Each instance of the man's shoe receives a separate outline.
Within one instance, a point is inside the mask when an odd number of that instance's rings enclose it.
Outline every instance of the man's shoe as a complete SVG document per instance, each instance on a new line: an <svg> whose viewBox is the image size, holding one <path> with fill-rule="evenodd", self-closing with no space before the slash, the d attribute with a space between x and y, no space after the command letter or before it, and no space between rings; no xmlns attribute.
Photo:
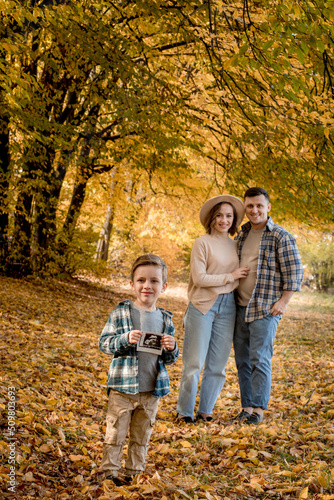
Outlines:
<svg viewBox="0 0 334 500"><path fill-rule="evenodd" d="M247 419L253 415L243 409L242 410L236 417L232 418L232 422L241 422Z"/></svg>
<svg viewBox="0 0 334 500"><path fill-rule="evenodd" d="M243 420L243 423L249 425L253 424L257 425L262 421L262 417L259 413L253 412L249 417Z"/></svg>

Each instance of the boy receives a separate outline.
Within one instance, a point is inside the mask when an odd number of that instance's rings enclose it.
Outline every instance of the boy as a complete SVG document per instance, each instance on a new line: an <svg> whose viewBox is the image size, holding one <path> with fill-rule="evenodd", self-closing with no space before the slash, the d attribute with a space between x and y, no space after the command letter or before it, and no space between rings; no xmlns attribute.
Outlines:
<svg viewBox="0 0 334 500"><path fill-rule="evenodd" d="M107 424L101 469L105 471L107 479L111 479L118 486L129 483L134 475L145 470L145 461L149 442L158 408L159 398L169 393L169 379L165 365L172 364L177 360L179 353L177 344L174 338L174 328L171 312L156 307L157 298L167 289L167 266L161 258L151 253L139 257L132 266L130 285L136 297L134 302L127 300L123 301L112 311L100 337L99 347L102 352L113 355L109 370L107 389L109 398L106 422ZM161 344L163 352L159 355L149 352L137 351L137 344L144 332L162 333ZM122 451L129 427L129 440L125 470L125 479L121 480L118 476L121 465Z"/></svg>

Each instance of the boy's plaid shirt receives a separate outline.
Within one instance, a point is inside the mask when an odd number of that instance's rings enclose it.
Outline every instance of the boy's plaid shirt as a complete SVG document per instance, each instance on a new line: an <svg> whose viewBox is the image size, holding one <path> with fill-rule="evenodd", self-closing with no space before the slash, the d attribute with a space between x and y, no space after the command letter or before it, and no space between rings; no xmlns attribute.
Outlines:
<svg viewBox="0 0 334 500"><path fill-rule="evenodd" d="M260 242L256 284L254 288L252 296L246 308L245 321L250 322L264 317L270 314L271 306L281 298L283 291L287 290L296 291L300 290L303 278L303 268L295 238L287 231L273 222L271 218L269 217ZM244 243L251 228L250 221L242 226L240 233L235 238L236 242L237 240L239 260L241 260L241 254Z"/></svg>
<svg viewBox="0 0 334 500"><path fill-rule="evenodd" d="M112 311L106 324L101 334L99 342L99 349L106 354L114 355L109 367L107 389L112 388L118 391L129 394L135 394L139 392L138 361L137 347L130 344L128 338L128 333L134 329L131 317L130 310L131 300L126 300L119 303L117 307ZM164 350L158 357L158 372L155 389L152 395L156 397L161 397L166 395L170 392L169 387L169 379L167 370L165 365L172 364L177 360L179 353L177 343L173 351ZM164 325L164 329L162 333L174 336L175 330L172 320L172 313L159 307L163 315Z"/></svg>

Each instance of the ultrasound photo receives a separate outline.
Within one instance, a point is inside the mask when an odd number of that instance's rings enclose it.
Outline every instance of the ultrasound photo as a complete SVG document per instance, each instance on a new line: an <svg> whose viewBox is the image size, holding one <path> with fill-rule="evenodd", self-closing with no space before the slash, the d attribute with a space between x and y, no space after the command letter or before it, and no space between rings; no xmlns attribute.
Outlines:
<svg viewBox="0 0 334 500"><path fill-rule="evenodd" d="M161 339L163 335L164 334L149 332L143 332L143 334L139 341L137 345L137 350L140 351L145 352L149 352L157 355L162 353Z"/></svg>

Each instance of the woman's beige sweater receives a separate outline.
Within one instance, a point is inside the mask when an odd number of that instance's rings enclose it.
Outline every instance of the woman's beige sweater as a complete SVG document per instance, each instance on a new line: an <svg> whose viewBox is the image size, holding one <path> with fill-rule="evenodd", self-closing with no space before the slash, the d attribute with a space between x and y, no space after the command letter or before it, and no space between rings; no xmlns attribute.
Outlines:
<svg viewBox="0 0 334 500"><path fill-rule="evenodd" d="M219 294L223 294L231 292L238 286L239 280L234 280L232 272L239 267L239 264L236 247L236 243L225 232L224 234L214 231L211 235L207 234L198 238L195 242L191 254L191 267L189 284L188 289L188 299L194 306L197 309L204 314L208 312L214 304Z"/></svg>

